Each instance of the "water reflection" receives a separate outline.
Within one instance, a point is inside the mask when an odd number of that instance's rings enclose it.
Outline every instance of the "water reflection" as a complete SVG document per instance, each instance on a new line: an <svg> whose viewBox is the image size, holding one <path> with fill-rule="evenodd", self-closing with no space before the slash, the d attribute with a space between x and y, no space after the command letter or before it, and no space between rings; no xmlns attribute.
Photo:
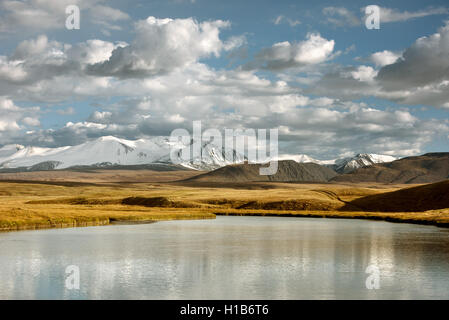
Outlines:
<svg viewBox="0 0 449 320"><path fill-rule="evenodd" d="M358 299L449 298L449 230L433 227L370 221L260 217L218 217L217 220L193 221L174 221L145 225L129 225L17 232L0 234L0 299L247 299ZM65 290L65 268L69 265L78 265L81 272L81 290ZM381 272L381 289L369 290L365 288L366 266L376 264Z"/></svg>

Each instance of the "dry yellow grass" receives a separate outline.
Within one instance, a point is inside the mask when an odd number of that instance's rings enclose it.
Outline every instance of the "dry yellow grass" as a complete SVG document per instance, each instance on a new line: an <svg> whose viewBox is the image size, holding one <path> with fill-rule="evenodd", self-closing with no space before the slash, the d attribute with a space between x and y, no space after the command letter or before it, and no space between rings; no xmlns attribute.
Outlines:
<svg viewBox="0 0 449 320"><path fill-rule="evenodd" d="M205 211L180 208L167 208L153 207L149 208L141 206L125 205L121 204L120 200L125 197L133 196L137 194L148 194L148 187L92 186L65 186L29 183L0 183L0 230L11 230L32 229L54 227L64 227L98 225L104 225L112 222L135 221L152 221L182 219L206 219L215 218L215 215Z"/></svg>
<svg viewBox="0 0 449 320"><path fill-rule="evenodd" d="M267 188L256 188L251 190L234 188L198 187L171 184L139 183L95 184L66 183L61 185L35 182L0 182L0 230L15 230L54 227L66 227L109 224L114 222L153 221L179 219L193 219L214 218L216 214L243 215L257 215L304 216L342 218L362 218L419 223L427 223L445 226L449 225L449 210L399 213L365 212L345 212L339 211L347 202L364 196L396 190L403 186L365 185L310 184L273 183Z"/></svg>
<svg viewBox="0 0 449 320"><path fill-rule="evenodd" d="M69 227L99 225L105 225L116 222L129 222L150 221L171 220L194 219L214 219L215 215L207 212L187 210L178 210L159 208L155 208L142 210L117 206L95 207L75 207L67 205L63 206L49 206L39 207L33 206L31 209L14 207L5 209L3 206L0 210L0 230L4 231L11 230L31 229L61 227Z"/></svg>

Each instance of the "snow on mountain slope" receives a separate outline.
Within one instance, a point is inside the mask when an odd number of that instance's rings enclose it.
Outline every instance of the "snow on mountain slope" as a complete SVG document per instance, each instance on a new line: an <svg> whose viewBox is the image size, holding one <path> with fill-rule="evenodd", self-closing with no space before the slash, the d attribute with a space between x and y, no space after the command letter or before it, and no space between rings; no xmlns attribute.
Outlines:
<svg viewBox="0 0 449 320"><path fill-rule="evenodd" d="M348 157L330 160L319 160L315 159L303 154L293 155L285 154L279 156L277 160L293 160L299 163L307 163L309 162L327 166L339 173L348 173L356 169L377 163L392 162L398 158L386 155L370 154L358 154L353 157Z"/></svg>
<svg viewBox="0 0 449 320"><path fill-rule="evenodd" d="M26 147L9 157L0 159L0 163L2 167L10 168L29 167L44 162L55 161L60 163L56 168L65 168L77 165L92 165L104 163L117 164L139 164L152 162L153 158L146 155L151 147L151 155L159 156L160 148L155 147L153 143L146 145L144 141L132 141L120 139L113 137L102 137L95 140L86 142L80 145L55 148L48 148Z"/></svg>
<svg viewBox="0 0 449 320"><path fill-rule="evenodd" d="M245 161L245 156L237 152L233 149L227 148L220 148L209 141L203 141L200 149L201 154L194 156L190 159L186 160L183 159L183 151L190 155L190 145L186 147L180 148L171 155L167 154L159 159L158 162L180 164L188 168L199 170L211 170L231 164L236 163L241 163ZM172 160L171 157L175 157Z"/></svg>
<svg viewBox="0 0 449 320"><path fill-rule="evenodd" d="M200 154L183 161L182 156L189 153L193 140L189 146L171 142L168 137L154 137L150 139L129 140L121 139L111 136L105 136L79 145L54 148L46 148L16 145L8 145L0 148L0 168L32 168L38 170L61 169L76 166L137 165L156 163L179 164L188 168L200 170L211 170L231 164L244 162L246 157L232 149L219 147L210 142L202 141ZM395 161L395 157L373 154L359 154L354 157L323 161L312 158L304 154L293 155L285 154L277 157L277 160L293 160L300 163L305 163L309 162L327 166L340 173L348 173L358 168L378 163ZM170 153L172 151L173 162Z"/></svg>
<svg viewBox="0 0 449 320"><path fill-rule="evenodd" d="M303 154L294 155L288 154L282 154L284 155L280 155L276 158L280 161L283 160L293 160L299 163L314 163L321 164L322 161L318 160L315 159L307 155Z"/></svg>
<svg viewBox="0 0 449 320"><path fill-rule="evenodd" d="M50 168L62 169L74 166L87 165L87 166L96 165L102 166L107 165L135 165L155 163L172 163L170 156L170 148L172 145L175 149L190 148L185 146L171 143L168 137L155 137L150 139L128 140L118 138L110 136L106 136L79 145L56 148L23 147L21 148L17 147L14 153L14 148L10 146L6 146L0 149L0 168L9 168L30 167L45 163L51 163ZM235 159L236 162L244 162L244 157L236 153L232 150L220 151L217 147L210 143L203 143L200 156L183 162L180 157L175 163L189 168L201 170L208 170L217 168L233 162L227 159ZM179 156L182 153L178 151Z"/></svg>
<svg viewBox="0 0 449 320"><path fill-rule="evenodd" d="M14 154L20 150L24 148L24 146L15 144L13 145L6 145L0 148L0 159L8 157Z"/></svg>
<svg viewBox="0 0 449 320"><path fill-rule="evenodd" d="M348 173L353 171L359 168L369 166L378 163L382 163L391 162L397 160L397 158L390 156L386 155L370 154L358 154L353 157L343 158L335 160L334 164L329 164L329 166L339 173Z"/></svg>

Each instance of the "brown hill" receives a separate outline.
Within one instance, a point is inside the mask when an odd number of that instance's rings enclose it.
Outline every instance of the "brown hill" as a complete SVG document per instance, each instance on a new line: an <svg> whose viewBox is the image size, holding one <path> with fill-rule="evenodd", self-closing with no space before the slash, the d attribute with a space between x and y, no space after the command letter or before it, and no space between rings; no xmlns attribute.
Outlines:
<svg viewBox="0 0 449 320"><path fill-rule="evenodd" d="M393 212L417 212L447 208L449 208L449 180L446 181L425 185L410 188L406 188L391 192L372 195L356 199L348 203L341 210L353 211L364 210L362 211Z"/></svg>
<svg viewBox="0 0 449 320"><path fill-rule="evenodd" d="M431 183L445 180L449 178L449 153L429 153L421 156L409 157L401 159L388 163L376 164L371 166L358 169L350 173L341 175L333 178L332 181L339 182L370 182L393 183Z"/></svg>
<svg viewBox="0 0 449 320"><path fill-rule="evenodd" d="M332 169L313 163L300 163L290 160L283 161L279 161L277 173L273 175L260 175L258 170L262 167L266 167L268 165L254 164L243 164L229 165L204 174L199 175L189 179L186 181L203 182L265 182L269 181L278 182L326 182L337 175Z"/></svg>

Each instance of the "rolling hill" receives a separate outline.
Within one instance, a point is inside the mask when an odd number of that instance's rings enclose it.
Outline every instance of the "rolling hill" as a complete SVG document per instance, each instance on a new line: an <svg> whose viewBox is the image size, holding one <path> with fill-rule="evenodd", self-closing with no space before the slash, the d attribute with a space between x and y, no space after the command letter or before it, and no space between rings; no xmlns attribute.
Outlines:
<svg viewBox="0 0 449 320"><path fill-rule="evenodd" d="M349 173L334 177L331 181L340 182L366 182L420 184L421 183L431 183L445 180L449 178L449 153L428 153L421 156L403 158L389 163L385 163L375 164L371 166L361 168Z"/></svg>
<svg viewBox="0 0 449 320"><path fill-rule="evenodd" d="M326 182L337 175L333 170L324 166L313 163L298 163L292 160L278 161L278 170L276 174L272 175L259 175L259 169L267 165L255 164L250 164L246 163L242 164L229 165L204 174L199 175L189 179L187 181L202 182L266 182L270 181L275 182Z"/></svg>
<svg viewBox="0 0 449 320"><path fill-rule="evenodd" d="M449 208L449 180L415 187L401 189L396 191L372 195L356 199L341 208L342 211L356 211L360 210L374 212L420 212L430 210Z"/></svg>

